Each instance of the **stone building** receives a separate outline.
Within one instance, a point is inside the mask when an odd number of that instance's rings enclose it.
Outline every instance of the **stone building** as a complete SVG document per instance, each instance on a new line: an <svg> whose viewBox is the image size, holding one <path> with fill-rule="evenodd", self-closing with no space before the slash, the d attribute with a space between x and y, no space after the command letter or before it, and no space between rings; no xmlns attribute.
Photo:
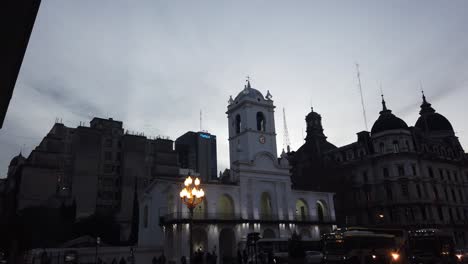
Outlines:
<svg viewBox="0 0 468 264"><path fill-rule="evenodd" d="M263 238L274 238L286 240L295 232L301 234L303 239L318 241L321 233L332 230L335 219L333 193L325 192L313 192L291 187L290 167L285 155L277 158L277 152L273 102L270 92L265 96L248 84L234 99L230 98L227 111L228 120L230 158L230 170L224 177L229 178L201 183L206 195L204 202L195 209L193 233L194 239L193 250L201 250L205 252L214 250L222 264L236 256L236 250L244 250L247 234L253 232L259 232ZM183 185L183 179L172 179L156 179L141 197L140 205L139 247L158 247L164 250L169 259L178 262L183 255L189 256L188 210L179 197L179 193Z"/></svg>
<svg viewBox="0 0 468 264"><path fill-rule="evenodd" d="M289 153L289 157L293 165L292 178L294 184L307 186L313 190L317 187L321 190L334 191L339 194L336 198L337 217L340 225L384 226L410 229L426 227L445 229L453 233L458 246L466 246L468 241L468 159L449 121L434 110L423 94L423 100L420 110L420 116L414 126L408 126L406 122L394 115L382 97L382 109L370 132L364 131L357 133L357 141L348 145L337 147L326 141L321 124L321 116L313 111L307 116L307 134L306 143L296 152Z"/></svg>
<svg viewBox="0 0 468 264"><path fill-rule="evenodd" d="M126 241L130 234L133 209L134 191L144 190L155 177L175 177L179 175L177 155L174 149L172 140L160 138L151 139L139 134L125 133L121 122L111 119L93 118L88 126L81 124L77 128L68 127L61 123L55 123L50 131L41 142L31 153L27 159L19 155L12 160L6 181L6 199L10 199L9 213L16 213L25 208L36 206L41 206L57 208L63 204L69 204L76 201L76 218L83 218L93 214L114 215L121 228L121 240Z"/></svg>

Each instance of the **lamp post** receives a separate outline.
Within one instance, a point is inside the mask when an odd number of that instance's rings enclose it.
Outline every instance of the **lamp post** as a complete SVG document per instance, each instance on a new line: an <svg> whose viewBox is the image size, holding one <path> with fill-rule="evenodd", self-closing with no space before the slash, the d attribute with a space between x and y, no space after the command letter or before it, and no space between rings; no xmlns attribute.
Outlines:
<svg viewBox="0 0 468 264"><path fill-rule="evenodd" d="M193 219L193 214L194 208L204 200L205 195L204 191L200 187L200 181L197 177L193 180L189 175L184 182L184 187L180 193L180 197L183 203L186 205L189 210L189 242L190 264L194 263L193 262L193 239L192 235Z"/></svg>
<svg viewBox="0 0 468 264"><path fill-rule="evenodd" d="M98 262L98 248L100 244L101 240L101 238L100 237L96 237L96 244L95 259L95 263L97 264Z"/></svg>

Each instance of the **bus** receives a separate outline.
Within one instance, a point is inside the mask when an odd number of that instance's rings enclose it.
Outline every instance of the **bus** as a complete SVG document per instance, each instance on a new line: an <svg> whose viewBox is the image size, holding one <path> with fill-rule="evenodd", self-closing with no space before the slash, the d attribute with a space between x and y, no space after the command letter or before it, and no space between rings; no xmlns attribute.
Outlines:
<svg viewBox="0 0 468 264"><path fill-rule="evenodd" d="M437 229L422 229L409 232L409 241L407 247L410 264L442 263L440 264L452 264L457 263L457 258L455 250L455 245L453 237L450 233Z"/></svg>
<svg viewBox="0 0 468 264"><path fill-rule="evenodd" d="M323 245L323 264L327 264L344 263L348 264L369 263L390 264L397 263L405 263L404 252L399 249L398 240L395 235L378 233L370 231L352 230L348 230L338 230L332 233L325 234L322 239Z"/></svg>

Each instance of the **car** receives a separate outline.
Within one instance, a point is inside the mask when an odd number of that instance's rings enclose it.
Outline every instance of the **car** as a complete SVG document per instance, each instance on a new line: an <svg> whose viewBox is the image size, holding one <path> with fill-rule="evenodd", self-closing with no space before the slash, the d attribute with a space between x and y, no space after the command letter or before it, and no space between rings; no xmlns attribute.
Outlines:
<svg viewBox="0 0 468 264"><path fill-rule="evenodd" d="M311 264L320 263L322 262L323 256L322 252L316 251L306 251L305 254L305 261L307 264Z"/></svg>

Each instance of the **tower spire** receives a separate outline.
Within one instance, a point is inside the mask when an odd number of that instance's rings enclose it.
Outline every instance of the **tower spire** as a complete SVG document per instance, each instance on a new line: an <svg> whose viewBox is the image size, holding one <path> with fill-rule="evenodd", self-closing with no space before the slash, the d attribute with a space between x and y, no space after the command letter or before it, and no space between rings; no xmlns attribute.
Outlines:
<svg viewBox="0 0 468 264"><path fill-rule="evenodd" d="M249 75L246 77L247 86L245 87L250 88L251 88L251 84L250 83L251 78Z"/></svg>
<svg viewBox="0 0 468 264"><path fill-rule="evenodd" d="M386 104L383 93L381 95L382 100L382 104L383 110L381 111L388 111L387 106L386 108Z"/></svg>
<svg viewBox="0 0 468 264"><path fill-rule="evenodd" d="M426 98L424 93L423 84L422 86L422 81L420 81L420 88L422 95L423 100L423 104L427 104Z"/></svg>

